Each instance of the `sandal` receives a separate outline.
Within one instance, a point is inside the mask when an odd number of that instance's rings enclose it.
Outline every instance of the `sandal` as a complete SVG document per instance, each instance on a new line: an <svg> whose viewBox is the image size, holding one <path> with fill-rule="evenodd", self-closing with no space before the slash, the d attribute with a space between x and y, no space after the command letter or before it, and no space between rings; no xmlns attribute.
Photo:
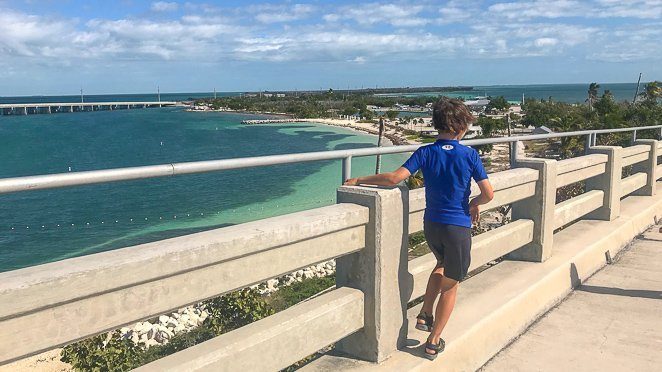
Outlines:
<svg viewBox="0 0 662 372"><path fill-rule="evenodd" d="M417 324L416 322L415 328L419 330L430 332L432 331L433 323L434 323L433 316L424 312L422 312L416 317L417 321ZM423 320L424 323L419 323L418 320Z"/></svg>
<svg viewBox="0 0 662 372"><path fill-rule="evenodd" d="M444 350L445 346L445 342L441 337L438 344L434 344L427 340L426 341L424 353L426 358L430 360L435 360L439 353L440 353ZM436 353L432 354L430 353L426 350L432 350Z"/></svg>

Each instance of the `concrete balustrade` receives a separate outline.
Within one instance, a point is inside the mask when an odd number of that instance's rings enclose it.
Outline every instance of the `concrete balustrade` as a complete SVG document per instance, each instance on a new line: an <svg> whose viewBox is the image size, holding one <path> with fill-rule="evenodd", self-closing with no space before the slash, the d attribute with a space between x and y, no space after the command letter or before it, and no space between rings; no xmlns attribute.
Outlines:
<svg viewBox="0 0 662 372"><path fill-rule="evenodd" d="M646 173L637 173L623 179L621 183L621 192L620 197L624 197L631 194L640 189L644 187L647 183L647 179L648 177Z"/></svg>
<svg viewBox="0 0 662 372"><path fill-rule="evenodd" d="M594 154L572 158L560 161L557 164L557 171L558 171L556 184L557 188L581 181L604 173L606 169L606 164L608 160L608 156L603 154L598 154Z"/></svg>
<svg viewBox="0 0 662 372"><path fill-rule="evenodd" d="M0 343L0 361L9 361L141 320L308 266L363 249L366 243L367 208L349 203L331 206L112 251L21 269L0 274L0 339L16 341L12 343Z"/></svg>
<svg viewBox="0 0 662 372"><path fill-rule="evenodd" d="M364 327L363 318L364 309L363 292L349 288L339 288L306 302L294 306L276 314L182 351L161 359L137 369L144 372L183 371L208 370L213 371L278 371L316 352L335 340L339 340Z"/></svg>
<svg viewBox="0 0 662 372"><path fill-rule="evenodd" d="M623 148L615 146L595 146L588 149L588 153L602 154L606 155L608 160L605 166L605 172L601 175L586 180L586 191L599 190L603 192L603 200L601 206L592 212L586 215L587 218L611 221L618 217L620 213L621 186L622 168L622 158Z"/></svg>
<svg viewBox="0 0 662 372"><path fill-rule="evenodd" d="M512 204L512 220L527 219L534 222L532 241L509 254L508 258L516 260L540 262L544 261L552 255L554 208L556 196L557 160L525 158L519 160L513 165L517 168L533 168L539 173L534 197L527 198Z"/></svg>
<svg viewBox="0 0 662 372"><path fill-rule="evenodd" d="M623 167L638 163L647 160L649 156L650 150L650 145L635 145L628 147L624 148L622 155L623 156L622 165Z"/></svg>
<svg viewBox="0 0 662 372"><path fill-rule="evenodd" d="M648 150L646 159L638 163L633 166L633 172L642 172L646 174L646 180L645 184L634 192L635 195L651 196L655 194L655 184L657 180L657 167L658 157L662 154L662 150L658 149L659 145L659 141L648 139L642 139L635 142L637 146L646 146Z"/></svg>
<svg viewBox="0 0 662 372"><path fill-rule="evenodd" d="M554 213L554 228L555 230L588 214L603 206L604 191L600 190L592 190L567 200L556 205Z"/></svg>
<svg viewBox="0 0 662 372"><path fill-rule="evenodd" d="M429 273L437 262L432 253L407 262L408 235L422 229L425 200L425 189L361 187L341 187L338 191L338 204L297 213L13 271L0 274L0 339L12 341L0 343L0 364L116 328L263 281L335 257L337 264L337 288L279 313L139 368L144 371L181 370L279 370L332 343L346 357L383 364L369 364L378 368L388 362L402 370L434 368L441 359L462 369L482 362L507 342L510 333L525 327L528 320L513 321L511 311L526 309L527 319L547 308L573 284L565 264L576 261L580 277L596 270L604 253L603 245L614 251L650 220L662 204L661 196L653 197L662 168L657 162L662 146L659 141L640 140L633 147L591 147L588 155L563 161L517 158L513 169L489 175L496 197L481 210L512 204L512 222L474 237L470 271L505 256L487 282L502 294L487 302L498 305L481 307L469 302L490 299L485 285L479 285L482 273L472 278L464 308L458 316L470 333L461 333L458 322L449 327L451 344L436 363L419 364L419 358L399 365L393 355L400 355L408 335L407 309L409 301L423 295ZM557 188L585 180L587 192L556 205ZM600 237L580 237L587 252L577 250L575 239L584 228L602 232ZM488 347L473 352L484 327L491 330ZM621 180L622 167L633 165L634 175ZM580 221L568 227L574 221L587 218L605 221ZM526 289L533 282L540 291ZM470 197L479 195L474 184ZM626 217L620 216L622 202ZM510 272L514 277L502 283ZM471 354L465 346L472 343ZM567 227L555 235L554 230Z"/></svg>

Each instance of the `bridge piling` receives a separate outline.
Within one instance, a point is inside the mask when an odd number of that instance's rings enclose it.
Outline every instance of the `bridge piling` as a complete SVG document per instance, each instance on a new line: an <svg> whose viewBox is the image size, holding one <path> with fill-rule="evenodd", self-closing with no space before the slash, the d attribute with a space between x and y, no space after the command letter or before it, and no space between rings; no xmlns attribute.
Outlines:
<svg viewBox="0 0 662 372"><path fill-rule="evenodd" d="M542 262L552 255L552 251L554 227L554 211L556 200L556 187L557 167L556 160L532 158L518 159L515 164L515 168L530 168L539 171L539 177L536 183L535 196L513 203L512 208L512 220L527 219L534 221L533 241L507 255L509 259L525 261Z"/></svg>
<svg viewBox="0 0 662 372"><path fill-rule="evenodd" d="M607 155L608 159L606 165L605 172L598 176L587 179L586 184L586 191L596 190L600 190L604 192L602 206L594 211L587 214L587 218L592 219L611 221L618 217L620 213L621 184L622 166L622 148L617 146L596 146L589 149L589 154L602 154Z"/></svg>
<svg viewBox="0 0 662 372"><path fill-rule="evenodd" d="M366 232L366 247L360 252L337 258L336 287L348 287L362 290L365 296L364 325L362 330L340 341L336 347L340 351L361 359L376 362L382 362L403 345L406 339L406 315L407 303L413 287L413 282L408 271L407 253L408 209L408 191L403 188L388 189L361 187L341 187L337 192L338 203L352 203L368 207L370 211L369 221Z"/></svg>
<svg viewBox="0 0 662 372"><path fill-rule="evenodd" d="M650 147L649 157L645 161L637 163L633 165L633 173L641 172L646 174L647 178L645 186L635 191L632 195L651 196L655 195L655 191L657 164L658 157L662 155L662 151L659 150L659 141L651 139L640 139L635 141L635 145L645 145Z"/></svg>

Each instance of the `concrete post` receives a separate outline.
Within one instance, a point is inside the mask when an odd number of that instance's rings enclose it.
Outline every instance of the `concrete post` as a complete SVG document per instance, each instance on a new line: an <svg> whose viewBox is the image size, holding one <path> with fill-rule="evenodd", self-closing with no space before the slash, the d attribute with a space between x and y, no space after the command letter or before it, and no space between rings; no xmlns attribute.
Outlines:
<svg viewBox="0 0 662 372"><path fill-rule="evenodd" d="M536 184L536 194L531 197L512 204L512 219L531 219L534 223L533 238L532 242L510 253L507 257L514 260L541 262L550 257L552 252L554 225L554 214L556 199L556 183L557 169L556 160L532 158L521 158L515 164L515 168L531 168L539 171L539 178Z"/></svg>
<svg viewBox="0 0 662 372"><path fill-rule="evenodd" d="M337 193L338 203L351 203L367 206L370 210L370 217L366 235L366 248L357 253L337 258L336 285L359 289L364 293L365 301L364 328L337 343L336 349L342 353L348 354L354 357L378 363L384 360L400 346L404 346L407 332L406 315L407 303L413 289L413 279L408 272L407 254L408 210L408 191L403 188L341 187Z"/></svg>
<svg viewBox="0 0 662 372"><path fill-rule="evenodd" d="M650 139L643 139L639 140L636 140L635 145L645 145L650 146L649 156L647 160L633 165L633 173L643 172L647 174L647 182L645 186L632 193L632 195L649 196L655 195L656 183L656 177L657 159L662 153L658 149L658 141Z"/></svg>
<svg viewBox="0 0 662 372"><path fill-rule="evenodd" d="M605 172L601 175L587 179L586 182L586 191L597 190L602 190L604 193L602 207L584 216L589 219L605 220L610 221L616 219L620 214L621 183L622 173L622 148L617 146L596 146L589 149L589 153L594 154L604 154L608 156L608 160L606 164Z"/></svg>

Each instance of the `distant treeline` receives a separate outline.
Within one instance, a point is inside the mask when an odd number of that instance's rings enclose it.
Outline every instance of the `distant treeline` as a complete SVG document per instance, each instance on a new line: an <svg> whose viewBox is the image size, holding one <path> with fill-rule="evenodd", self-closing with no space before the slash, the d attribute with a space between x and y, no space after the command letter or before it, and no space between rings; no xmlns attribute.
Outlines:
<svg viewBox="0 0 662 372"><path fill-rule="evenodd" d="M329 90L328 91L311 93L299 92L295 95L286 95L279 98L275 93L268 96L262 95L251 95L203 99L195 100L196 104L204 103L216 109L224 107L232 110L252 112L289 114L296 118L319 118L336 117L340 115L357 115L367 119L372 119L375 113L367 109L368 105L384 107L390 107L397 103L415 106L424 106L428 103L437 101L439 97L428 96L406 97L391 97L377 96L366 91L359 93L351 93Z"/></svg>
<svg viewBox="0 0 662 372"><path fill-rule="evenodd" d="M329 91L333 91L339 94L382 94L413 93L438 92L446 92L469 91L473 90L473 86L431 86L427 87L395 87L348 89L338 89L340 90L329 89L328 91L320 90L294 91L261 91L265 93L294 95L301 94L323 94ZM243 94L260 94L260 92L246 92Z"/></svg>

